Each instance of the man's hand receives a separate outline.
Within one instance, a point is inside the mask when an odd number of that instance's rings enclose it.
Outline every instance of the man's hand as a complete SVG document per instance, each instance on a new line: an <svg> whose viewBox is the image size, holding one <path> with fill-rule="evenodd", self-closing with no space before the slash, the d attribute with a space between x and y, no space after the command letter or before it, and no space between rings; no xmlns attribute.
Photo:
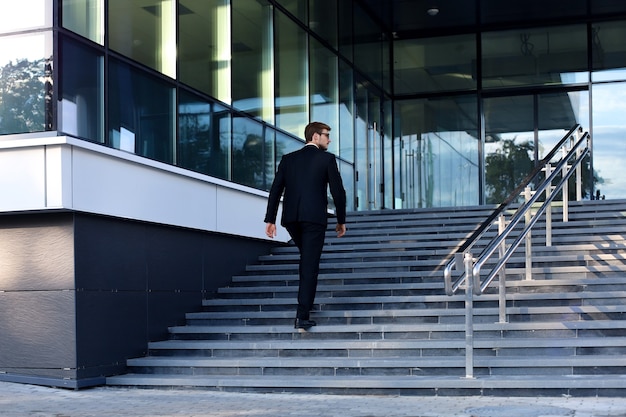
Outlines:
<svg viewBox="0 0 626 417"><path fill-rule="evenodd" d="M335 229L337 233L337 237L339 238L345 235L347 229L345 224L337 224Z"/></svg>
<svg viewBox="0 0 626 417"><path fill-rule="evenodd" d="M276 225L272 223L266 223L266 234L268 237L273 239L276 235Z"/></svg>

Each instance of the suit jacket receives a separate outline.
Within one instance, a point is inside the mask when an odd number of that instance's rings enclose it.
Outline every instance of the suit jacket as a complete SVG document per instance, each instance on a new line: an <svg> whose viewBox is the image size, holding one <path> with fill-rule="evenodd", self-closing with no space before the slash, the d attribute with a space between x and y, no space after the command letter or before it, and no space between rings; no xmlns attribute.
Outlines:
<svg viewBox="0 0 626 417"><path fill-rule="evenodd" d="M265 219L265 223L276 223L277 212L280 199L284 191L283 210L281 221L282 225L295 222L309 222L327 225L327 207L328 203L327 190L329 186L336 209L337 222L344 225L346 221L346 194L338 168L335 156L312 145L307 145L297 151L284 155L281 160L270 191Z"/></svg>

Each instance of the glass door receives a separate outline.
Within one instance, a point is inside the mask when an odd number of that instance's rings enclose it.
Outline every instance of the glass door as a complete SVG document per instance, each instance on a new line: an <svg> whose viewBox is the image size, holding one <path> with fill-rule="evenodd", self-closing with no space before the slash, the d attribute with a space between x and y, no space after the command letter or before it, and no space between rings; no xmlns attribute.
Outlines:
<svg viewBox="0 0 626 417"><path fill-rule="evenodd" d="M356 143L356 170L357 210L378 210L385 206L384 194L383 147L383 131L381 123L382 117L381 99L379 95L369 90L362 84L358 84L356 94L357 114L355 123Z"/></svg>

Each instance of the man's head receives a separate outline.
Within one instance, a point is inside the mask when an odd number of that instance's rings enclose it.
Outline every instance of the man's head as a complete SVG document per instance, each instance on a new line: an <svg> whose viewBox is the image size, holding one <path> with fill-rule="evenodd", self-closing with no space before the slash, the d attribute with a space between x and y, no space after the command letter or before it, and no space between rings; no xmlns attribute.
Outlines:
<svg viewBox="0 0 626 417"><path fill-rule="evenodd" d="M307 143L313 143L319 148L323 150L327 150L330 143L330 132L331 128L327 124L320 122L311 122L306 126L305 131L305 139Z"/></svg>

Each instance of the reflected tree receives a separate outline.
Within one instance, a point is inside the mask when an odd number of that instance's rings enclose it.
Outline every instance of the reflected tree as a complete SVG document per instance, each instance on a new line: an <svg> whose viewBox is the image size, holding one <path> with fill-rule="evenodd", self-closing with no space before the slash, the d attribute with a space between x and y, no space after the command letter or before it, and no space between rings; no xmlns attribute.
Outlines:
<svg viewBox="0 0 626 417"><path fill-rule="evenodd" d="M11 62L0 68L0 134L24 133L42 131L52 128L52 115L51 106L52 96L51 59L43 59L31 61L25 59Z"/></svg>
<svg viewBox="0 0 626 417"><path fill-rule="evenodd" d="M533 159L531 157L533 154L534 146L530 141L522 142L517 144L514 139L503 139L501 148L498 151L486 156L485 161L486 171L485 175L486 187L486 204L498 204L504 201L508 196L522 181L534 167Z"/></svg>
<svg viewBox="0 0 626 417"><path fill-rule="evenodd" d="M534 167L534 162L532 158L534 146L530 141L515 144L515 139L507 139L502 141L502 147L497 151L487 156L485 160L486 166L486 172L485 176L487 193L486 198L487 204L498 204L504 201L515 188L521 183ZM596 185L604 183L603 179L594 171L592 176L590 158L586 157L581 164L582 170L582 198L593 198L592 191ZM576 179L574 174L568 181L568 196L570 201L576 200ZM557 200L562 198L557 196Z"/></svg>

